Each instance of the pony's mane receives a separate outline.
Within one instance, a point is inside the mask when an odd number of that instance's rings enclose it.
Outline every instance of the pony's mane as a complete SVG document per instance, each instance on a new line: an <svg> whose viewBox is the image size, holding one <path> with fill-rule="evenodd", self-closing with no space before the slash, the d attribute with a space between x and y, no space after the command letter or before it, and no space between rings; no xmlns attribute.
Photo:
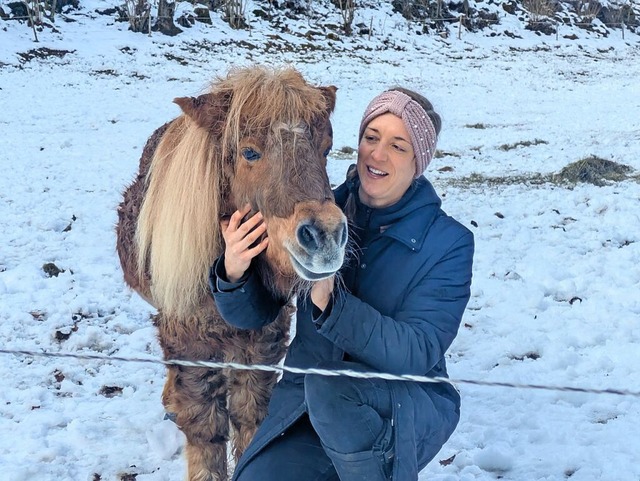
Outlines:
<svg viewBox="0 0 640 481"><path fill-rule="evenodd" d="M184 115L173 122L166 132L153 157L147 178L148 186L139 215L136 234L139 276L148 270L151 280L151 292L154 305L168 313L183 315L200 303L207 280L206 273L207 267L220 253L222 241L218 222L220 209L221 159L204 130L198 128Z"/></svg>
<svg viewBox="0 0 640 481"><path fill-rule="evenodd" d="M147 179L147 191L139 215L136 234L139 274L141 278L147 271L151 277L151 292L154 305L170 315L189 316L202 303L208 292L208 267L222 253L223 243L219 221L223 208L232 206L223 206L233 170L231 163L240 139L249 131L260 130L265 135L274 135L272 128L279 123L310 123L316 115L326 112L326 101L320 90L307 84L298 72L292 69L270 70L263 67L232 71L212 85L210 92L216 95L221 94L230 100L220 139L200 126L185 114L181 115L168 128L152 158Z"/></svg>

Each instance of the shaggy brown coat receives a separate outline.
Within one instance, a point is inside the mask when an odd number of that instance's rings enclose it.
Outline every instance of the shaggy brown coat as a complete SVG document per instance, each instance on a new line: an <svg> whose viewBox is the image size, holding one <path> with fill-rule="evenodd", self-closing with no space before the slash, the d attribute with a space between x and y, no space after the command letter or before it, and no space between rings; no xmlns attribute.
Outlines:
<svg viewBox="0 0 640 481"><path fill-rule="evenodd" d="M277 364L285 354L292 306L290 299L313 279L325 277L340 269L346 240L346 220L335 204L326 171L326 156L332 141L330 117L335 105L335 87L311 87L296 70L252 67L230 71L225 78L218 78L208 92L196 98L177 98L183 114L155 131L144 148L136 178L126 190L118 211L117 247L126 283L158 310L155 322L165 359L229 361L252 364ZM189 481L222 481L228 479L226 445L231 435L235 461L240 457L264 417L277 374L259 371L240 371L170 366L162 397L166 411L175 414L176 422L185 435ZM223 322L208 292L208 267L225 250L218 220L247 203L264 215L270 240L268 248L255 262L256 272L284 305L276 321L260 331L238 330Z"/></svg>

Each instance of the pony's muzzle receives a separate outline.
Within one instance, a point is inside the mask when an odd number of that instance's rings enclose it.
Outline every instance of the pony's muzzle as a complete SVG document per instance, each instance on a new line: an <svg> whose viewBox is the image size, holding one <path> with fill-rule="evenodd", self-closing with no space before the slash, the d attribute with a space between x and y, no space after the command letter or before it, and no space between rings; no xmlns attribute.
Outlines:
<svg viewBox="0 0 640 481"><path fill-rule="evenodd" d="M300 277L306 280L315 281L328 277L334 274L341 268L344 261L346 247L348 239L348 230L346 217L335 204L323 203L312 203L304 209L300 209L292 234L292 240L285 243L293 268Z"/></svg>
<svg viewBox="0 0 640 481"><path fill-rule="evenodd" d="M328 244L334 245L339 249L344 249L346 245L348 236L346 223L339 223L331 232L324 228L313 223L302 223L298 228L296 233L298 241L302 247L308 253L312 255L320 250Z"/></svg>

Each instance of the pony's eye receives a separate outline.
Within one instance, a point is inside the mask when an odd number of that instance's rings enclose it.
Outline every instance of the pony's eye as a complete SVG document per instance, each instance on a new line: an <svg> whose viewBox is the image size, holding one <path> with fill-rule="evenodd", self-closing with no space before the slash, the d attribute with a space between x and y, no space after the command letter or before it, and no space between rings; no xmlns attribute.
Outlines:
<svg viewBox="0 0 640 481"><path fill-rule="evenodd" d="M250 162L254 162L260 159L261 158L261 154L257 151L252 148L245 148L243 149L242 150L242 154L245 159Z"/></svg>
<svg viewBox="0 0 640 481"><path fill-rule="evenodd" d="M329 148L328 148L324 151L323 156L326 157L328 156L332 149L330 146Z"/></svg>

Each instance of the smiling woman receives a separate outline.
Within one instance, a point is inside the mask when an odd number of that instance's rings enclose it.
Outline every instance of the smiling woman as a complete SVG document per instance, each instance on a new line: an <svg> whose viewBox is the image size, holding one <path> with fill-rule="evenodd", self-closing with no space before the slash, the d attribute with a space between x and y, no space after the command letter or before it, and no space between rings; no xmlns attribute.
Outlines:
<svg viewBox="0 0 640 481"><path fill-rule="evenodd" d="M415 156L407 131L401 119L393 114L387 113L372 120L367 126L359 145L357 170L360 180L360 198L367 206L381 208L397 203L414 179L416 168L414 160Z"/></svg>
<svg viewBox="0 0 640 481"><path fill-rule="evenodd" d="M441 201L423 174L433 157L441 122L427 99L407 89L398 88L380 94L368 105L361 123L357 166L349 170L346 181L334 191L335 199L350 220L351 247L355 254L340 270L341 283L322 269L298 266L302 276L315 281L310 291L301 293L297 299L296 332L285 359L287 366L346 369L446 377L445 353L455 337L469 297L474 246L472 233L440 210ZM365 379L285 373L276 385L266 418L235 468L234 480L293 481L317 479L333 481L418 480L418 472L434 457L458 424L460 397L450 384L414 384ZM260 212L248 218L249 207L235 213L223 227L226 249L211 269L213 294L223 319L238 327L257 329L273 323L279 301L267 292L256 274L253 259L268 246L267 228ZM298 230L298 244L310 252L326 236L309 224ZM332 259L320 254L319 263L336 268ZM346 237L333 240L341 246ZM300 260L293 249L292 260Z"/></svg>
<svg viewBox="0 0 640 481"><path fill-rule="evenodd" d="M440 116L434 111L430 102L420 95L405 89L398 88L384 93L377 97L368 107L361 124L357 168L361 183L359 196L367 206L379 208L388 206L397 202L410 186L414 178L421 176L433 157L437 138L441 125Z"/></svg>

